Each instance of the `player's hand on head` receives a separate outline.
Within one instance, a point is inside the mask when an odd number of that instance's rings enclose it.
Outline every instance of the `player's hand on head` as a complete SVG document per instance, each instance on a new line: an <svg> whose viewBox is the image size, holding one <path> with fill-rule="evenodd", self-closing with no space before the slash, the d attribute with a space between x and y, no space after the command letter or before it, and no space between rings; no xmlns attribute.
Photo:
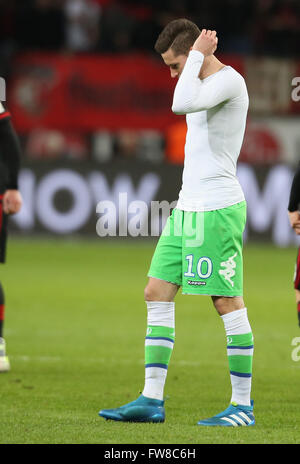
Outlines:
<svg viewBox="0 0 300 464"><path fill-rule="evenodd" d="M216 51L218 42L217 34L215 30L211 31L211 30L202 29L201 33L194 43L192 49L200 51L204 56L208 56L213 54Z"/></svg>
<svg viewBox="0 0 300 464"><path fill-rule="evenodd" d="M23 200L22 202L22 197L19 191L14 189L12 189L6 191L3 197L3 209L6 214L15 214L19 212L22 206Z"/></svg>

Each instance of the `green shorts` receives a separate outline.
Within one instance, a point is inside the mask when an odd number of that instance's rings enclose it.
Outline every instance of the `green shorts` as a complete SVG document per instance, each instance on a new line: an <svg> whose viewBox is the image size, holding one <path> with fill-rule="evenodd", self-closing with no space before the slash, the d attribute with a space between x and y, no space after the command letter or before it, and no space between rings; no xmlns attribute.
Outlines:
<svg viewBox="0 0 300 464"><path fill-rule="evenodd" d="M243 296L243 259L242 255L243 241L243 233L246 221L246 202L244 201L232 206L217 210L201 212L190 212L174 209L167 221L160 238L153 256L148 276L167 281L182 287L182 294L193 294L229 296Z"/></svg>

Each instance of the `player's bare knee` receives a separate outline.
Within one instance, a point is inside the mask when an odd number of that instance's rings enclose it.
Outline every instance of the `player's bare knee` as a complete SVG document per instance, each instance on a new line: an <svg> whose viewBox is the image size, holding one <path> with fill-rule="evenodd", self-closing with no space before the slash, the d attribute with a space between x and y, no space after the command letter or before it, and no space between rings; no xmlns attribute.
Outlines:
<svg viewBox="0 0 300 464"><path fill-rule="evenodd" d="M232 297L216 296L212 296L212 300L215 308L219 314L219 315L223 315L232 311L242 309L246 306L242 297Z"/></svg>
<svg viewBox="0 0 300 464"><path fill-rule="evenodd" d="M169 302L173 301L175 297L179 287L176 285L171 283L156 279L150 278L148 283L145 288L144 293L145 301L164 301Z"/></svg>
<svg viewBox="0 0 300 464"><path fill-rule="evenodd" d="M161 292L159 288L158 288L152 283L151 283L147 285L144 291L144 295L145 301L168 301L168 297L167 299L163 292Z"/></svg>
<svg viewBox="0 0 300 464"><path fill-rule="evenodd" d="M149 283L148 283L144 290L144 297L145 301L158 301L157 298L157 293L154 287L154 286Z"/></svg>
<svg viewBox="0 0 300 464"><path fill-rule="evenodd" d="M145 286L144 295L145 301L163 301L165 300L164 295L164 293L160 285L156 282L151 279L150 279L146 287Z"/></svg>

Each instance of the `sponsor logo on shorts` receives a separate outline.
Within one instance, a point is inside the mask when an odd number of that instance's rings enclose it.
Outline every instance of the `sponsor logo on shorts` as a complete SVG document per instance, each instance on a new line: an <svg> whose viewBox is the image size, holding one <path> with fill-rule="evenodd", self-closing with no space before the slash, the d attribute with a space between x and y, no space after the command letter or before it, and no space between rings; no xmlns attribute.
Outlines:
<svg viewBox="0 0 300 464"><path fill-rule="evenodd" d="M204 285L206 285L206 282L200 281L194 281L188 280L188 284L191 285L199 286Z"/></svg>

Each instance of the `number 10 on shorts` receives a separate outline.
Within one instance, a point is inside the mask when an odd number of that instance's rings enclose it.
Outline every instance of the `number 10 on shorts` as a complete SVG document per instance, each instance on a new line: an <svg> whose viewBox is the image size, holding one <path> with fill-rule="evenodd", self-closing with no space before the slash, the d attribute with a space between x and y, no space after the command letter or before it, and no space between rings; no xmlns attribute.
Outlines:
<svg viewBox="0 0 300 464"><path fill-rule="evenodd" d="M204 256L199 258L197 264L196 269L198 277L202 279L206 279L210 277L212 273L213 269L213 265L211 259L208 257ZM187 270L184 274L185 277L195 277L195 273L193 272L194 256L193 254L188 254L185 258L188 263L187 266Z"/></svg>

